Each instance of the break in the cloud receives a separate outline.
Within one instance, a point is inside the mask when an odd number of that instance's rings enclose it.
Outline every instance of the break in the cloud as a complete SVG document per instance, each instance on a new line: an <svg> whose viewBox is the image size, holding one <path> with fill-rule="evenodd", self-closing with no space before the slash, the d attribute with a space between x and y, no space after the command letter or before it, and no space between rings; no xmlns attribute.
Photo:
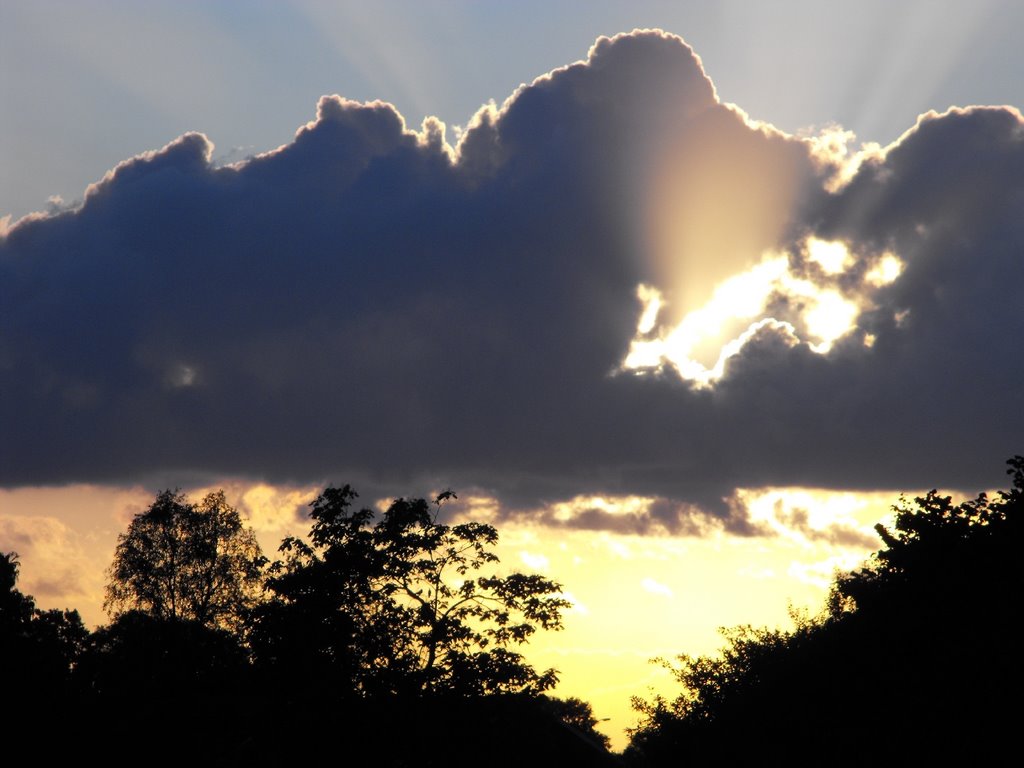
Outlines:
<svg viewBox="0 0 1024 768"><path fill-rule="evenodd" d="M211 141L195 133L121 164L88 189L80 206L7 223L0 249L0 484L151 481L179 484L230 475L298 485L338 480L383 495L449 486L499 500L506 511L593 496L653 499L631 518L593 507L580 525L680 530L716 515L738 531L751 524L735 507L735 489L793 485L840 488L984 487L999 483L1001 461L1019 450L1024 427L1024 362L1016 351L1024 328L1024 120L1013 107L973 108L926 115L892 146L865 150L851 166L841 131L811 140L787 136L720 102L698 59L679 38L659 32L639 32L598 41L586 59L521 87L500 107L483 107L453 149L436 119L411 132L391 105L323 97L315 119L280 149L224 168L211 164Z"/></svg>

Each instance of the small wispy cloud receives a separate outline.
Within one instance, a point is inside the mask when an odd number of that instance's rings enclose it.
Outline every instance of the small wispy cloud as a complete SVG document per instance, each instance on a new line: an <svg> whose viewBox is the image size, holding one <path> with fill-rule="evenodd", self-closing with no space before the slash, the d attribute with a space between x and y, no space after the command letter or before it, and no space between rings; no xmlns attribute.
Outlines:
<svg viewBox="0 0 1024 768"><path fill-rule="evenodd" d="M521 561L530 568L537 571L544 572L548 570L550 565L549 558L542 554L538 553L532 553L528 551L521 551L519 554Z"/></svg>
<svg viewBox="0 0 1024 768"><path fill-rule="evenodd" d="M651 578L644 578L641 582L641 586L644 590L653 594L669 598L672 598L674 595L673 591L666 585L659 582Z"/></svg>

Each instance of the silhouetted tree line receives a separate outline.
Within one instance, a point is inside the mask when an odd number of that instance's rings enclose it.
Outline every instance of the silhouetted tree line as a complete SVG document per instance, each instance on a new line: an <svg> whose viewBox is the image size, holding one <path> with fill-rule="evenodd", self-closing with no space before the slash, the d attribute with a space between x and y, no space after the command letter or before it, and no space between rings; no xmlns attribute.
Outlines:
<svg viewBox="0 0 1024 768"><path fill-rule="evenodd" d="M578 699L556 699L545 694L558 682L555 670L536 671L517 649L538 630L558 630L567 606L559 584L536 574L493 575L497 530L477 521L448 526L437 521L439 508L455 494L445 492L434 501L397 499L377 521L374 510L352 508L356 493L347 486L327 489L312 503L309 541L291 536L281 543L279 559L271 564L222 492L210 493L199 504L166 490L120 535L109 574L105 606L113 621L89 634L76 611L42 611L16 588L18 561L13 553L0 556L0 674L8 704L8 732L20 732L19 746L33 746L26 734L47 734L46 754L70 756L101 745L126 757L153 754L166 758L262 762L320 755L399 766L518 765L529 759L542 764L602 765L612 760L589 704Z"/></svg>
<svg viewBox="0 0 1024 768"><path fill-rule="evenodd" d="M0 554L0 679L5 690L7 702L20 701L30 705L33 690L46 690L47 696L68 694L72 688L72 668L85 649L89 635L77 611L43 610L36 608L33 597L24 595L15 587L20 567L15 553Z"/></svg>
<svg viewBox="0 0 1024 768"><path fill-rule="evenodd" d="M670 666L683 691L674 699L633 700L642 717L624 757L633 765L650 766L691 764L732 766L764 761L792 765L836 765L1011 764L1020 760L1020 707L1022 659L1019 629L1024 508L1024 457L1010 459L1011 490L957 504L936 492L896 505L892 529L876 525L884 545L863 568L835 578L825 610L817 618L795 615L795 628L789 631L740 627L725 631L726 645L716 657L681 656Z"/></svg>
<svg viewBox="0 0 1024 768"><path fill-rule="evenodd" d="M0 556L0 669L5 705L5 754L79 755L102 748L118 763L152 756L233 763L318 757L399 766L615 764L588 703L545 696L556 681L554 670L537 672L516 649L538 629L558 629L565 606L559 584L537 575L489 576L498 532L486 524L442 525L436 515L448 492L434 501L397 499L378 521L372 509L353 510L354 491L329 487L312 503L310 539L285 538L276 562L270 564L221 492L194 504L167 490L119 537L106 597L113 622L89 634L75 611L43 611L17 589L18 561L13 553ZM725 632L727 643L718 656L680 656L670 667L683 690L676 698L633 699L641 718L624 757L632 765L734 765L766 761L797 765L920 764L934 760L982 764L1011 760L1017 752L1021 656L1017 642L1024 457L1010 459L1011 489L958 504L936 492L896 505L892 527L876 526L884 545L862 569L836 577L826 607L817 618L796 614L793 630L739 627Z"/></svg>

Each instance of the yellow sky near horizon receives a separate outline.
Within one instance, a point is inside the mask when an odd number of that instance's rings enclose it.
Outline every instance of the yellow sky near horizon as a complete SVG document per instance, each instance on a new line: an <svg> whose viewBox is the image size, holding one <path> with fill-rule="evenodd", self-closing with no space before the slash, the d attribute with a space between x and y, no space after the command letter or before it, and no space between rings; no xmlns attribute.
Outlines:
<svg viewBox="0 0 1024 768"><path fill-rule="evenodd" d="M637 722L629 702L632 696L648 697L655 691L673 695L671 676L649 660L686 653L694 655L714 653L722 643L719 628L740 625L788 627L790 608L819 612L834 572L854 567L878 547L871 527L887 515L898 494L835 492L807 489L767 489L742 492L742 499L764 536L739 536L713 526L700 536L636 535L542 524L530 519L488 520L494 508L479 500L468 499L459 514L493 522L498 529L501 571L539 572L561 583L574 606L564 615L564 631L536 634L523 651L535 668L558 668L561 682L553 694L589 700L617 750L628 742L624 730ZM64 488L26 488L0 491L0 550L19 552L21 591L34 595L40 608L77 608L90 628L105 622L102 599L105 576L117 538L135 514L144 510L154 497L144 489L83 485ZM309 524L298 516L319 489L276 487L230 482L224 485L228 498L256 530L266 555L272 556L284 535L306 535ZM196 499L205 489L187 492Z"/></svg>

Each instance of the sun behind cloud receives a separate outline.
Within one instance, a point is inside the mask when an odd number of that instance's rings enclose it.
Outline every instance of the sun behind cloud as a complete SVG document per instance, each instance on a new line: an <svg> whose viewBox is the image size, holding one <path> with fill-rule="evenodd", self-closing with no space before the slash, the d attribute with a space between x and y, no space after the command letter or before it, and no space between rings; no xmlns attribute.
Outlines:
<svg viewBox="0 0 1024 768"><path fill-rule="evenodd" d="M699 388L709 387L724 375L728 360L742 351L744 345L766 327L779 330L792 345L803 343L814 353L827 354L835 342L855 329L861 310L873 308L872 292L893 282L902 270L902 261L889 251L866 273L858 286L842 288L842 281L859 262L843 241L825 241L812 235L806 237L792 253L767 252L754 266L715 285L707 301L686 314L675 328L658 324L658 316L665 302L658 288L642 284L636 290L642 306L635 336L622 366L624 370L657 370L666 365ZM773 316L773 308L782 309L780 316ZM794 272L796 265L806 276Z"/></svg>

